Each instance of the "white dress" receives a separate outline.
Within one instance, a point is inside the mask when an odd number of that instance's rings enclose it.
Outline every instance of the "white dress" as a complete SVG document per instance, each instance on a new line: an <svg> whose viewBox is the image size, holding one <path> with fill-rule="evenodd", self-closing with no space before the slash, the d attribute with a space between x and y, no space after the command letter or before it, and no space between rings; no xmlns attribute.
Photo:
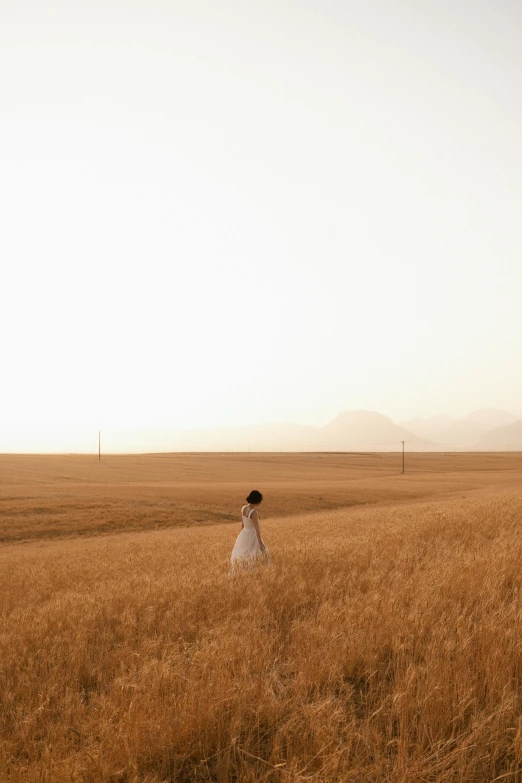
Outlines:
<svg viewBox="0 0 522 783"><path fill-rule="evenodd" d="M248 565L253 563L253 561L259 558L270 558L268 550L262 552L258 539L255 527L251 517L254 510L253 508L249 511L247 516L243 513L248 506L243 506L242 513L243 528L238 536L233 549L231 557L231 565L242 564Z"/></svg>

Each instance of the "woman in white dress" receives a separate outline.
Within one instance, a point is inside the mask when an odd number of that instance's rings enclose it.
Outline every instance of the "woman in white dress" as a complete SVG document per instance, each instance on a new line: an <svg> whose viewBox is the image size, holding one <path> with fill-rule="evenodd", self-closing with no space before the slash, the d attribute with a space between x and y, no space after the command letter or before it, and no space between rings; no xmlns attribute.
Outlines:
<svg viewBox="0 0 522 783"><path fill-rule="evenodd" d="M252 490L246 499L248 503L242 509L242 529L236 541L231 557L231 565L234 566L239 564L246 565L250 565L259 558L269 558L270 556L268 549L264 543L261 536L257 508L263 500L262 494L256 490Z"/></svg>

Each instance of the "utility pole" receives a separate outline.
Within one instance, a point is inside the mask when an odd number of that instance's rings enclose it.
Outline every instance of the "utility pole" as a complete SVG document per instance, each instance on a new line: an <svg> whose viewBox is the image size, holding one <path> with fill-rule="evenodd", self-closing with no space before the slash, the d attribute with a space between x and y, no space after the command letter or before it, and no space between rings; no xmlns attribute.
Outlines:
<svg viewBox="0 0 522 783"><path fill-rule="evenodd" d="M99 462L101 459L101 434L99 430L98 432L98 448Z"/></svg>
<svg viewBox="0 0 522 783"><path fill-rule="evenodd" d="M405 472L405 455L404 450L405 446L405 442L406 441L402 440L402 474L406 473Z"/></svg>

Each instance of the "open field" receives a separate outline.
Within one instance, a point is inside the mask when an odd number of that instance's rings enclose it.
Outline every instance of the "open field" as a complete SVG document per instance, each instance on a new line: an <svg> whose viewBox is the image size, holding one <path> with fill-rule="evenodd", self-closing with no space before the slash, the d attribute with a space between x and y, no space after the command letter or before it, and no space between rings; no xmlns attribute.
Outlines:
<svg viewBox="0 0 522 783"><path fill-rule="evenodd" d="M522 465L517 455L456 455L411 456L406 476L398 474L397 455L176 455L108 458L99 465L84 457L0 457L4 545L0 549L0 781L32 783L255 783L379 783L522 782ZM273 554L273 565L229 578L227 560L239 528L237 505L254 484L268 496L262 510L262 533ZM91 535L74 537L74 508L83 510L78 530ZM111 513L122 514L114 529L141 528L113 535ZM161 518L153 503L171 503ZM201 519L190 519L193 509L201 509ZM232 518L212 516L212 507ZM31 508L25 516L8 513Z"/></svg>
<svg viewBox="0 0 522 783"><path fill-rule="evenodd" d="M244 498L250 489L258 487L264 492L263 517L277 518L308 512L461 495L471 490L509 487L522 483L522 454L406 454L406 474L401 476L401 457L397 454L326 454L166 454L134 456L105 456L99 463L96 457L72 455L56 456L0 455L0 542L182 526L219 524L235 521Z"/></svg>

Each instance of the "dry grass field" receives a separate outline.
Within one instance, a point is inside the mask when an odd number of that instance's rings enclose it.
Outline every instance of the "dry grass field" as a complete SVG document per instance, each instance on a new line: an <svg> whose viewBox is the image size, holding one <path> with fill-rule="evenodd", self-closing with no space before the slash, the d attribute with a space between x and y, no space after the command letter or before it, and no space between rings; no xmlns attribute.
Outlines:
<svg viewBox="0 0 522 783"><path fill-rule="evenodd" d="M0 714L0 780L36 783L224 783L285 782L421 783L522 781L522 458L517 455L411 455L403 477L397 455L306 455L160 455L107 458L100 463L86 457L0 457ZM239 505L253 485L267 494L261 510L263 535L273 555L272 565L230 577L227 560L239 529Z"/></svg>
<svg viewBox="0 0 522 783"><path fill-rule="evenodd" d="M266 499L263 506L263 517L277 518L308 512L458 495L470 490L510 487L522 478L522 454L407 454L405 475L401 475L402 461L398 454L172 454L105 456L100 462L93 456L0 455L0 542L138 530L217 524L236 521L243 498L253 486L261 487Z"/></svg>

